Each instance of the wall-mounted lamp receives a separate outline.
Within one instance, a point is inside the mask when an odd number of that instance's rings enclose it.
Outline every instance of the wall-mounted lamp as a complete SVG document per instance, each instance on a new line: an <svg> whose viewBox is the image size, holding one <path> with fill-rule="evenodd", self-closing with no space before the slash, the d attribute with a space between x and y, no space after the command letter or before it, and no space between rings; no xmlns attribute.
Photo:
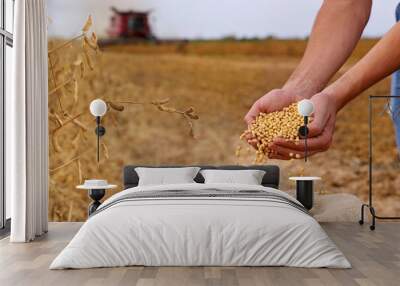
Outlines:
<svg viewBox="0 0 400 286"><path fill-rule="evenodd" d="M305 99L304 99L299 102L298 103L298 113L302 116L304 117L304 125L299 128L299 136L305 139L305 155L304 157L306 163L307 161L308 150L307 143L307 139L309 132L307 125L309 121L309 117L314 111L314 106L311 100Z"/></svg>
<svg viewBox="0 0 400 286"><path fill-rule="evenodd" d="M107 111L107 105L103 100L99 99L94 99L90 104L90 111L92 115L96 117L96 127L95 132L97 136L97 162L99 162L100 158L100 137L104 135L106 131L106 130L101 124L101 117L105 115Z"/></svg>

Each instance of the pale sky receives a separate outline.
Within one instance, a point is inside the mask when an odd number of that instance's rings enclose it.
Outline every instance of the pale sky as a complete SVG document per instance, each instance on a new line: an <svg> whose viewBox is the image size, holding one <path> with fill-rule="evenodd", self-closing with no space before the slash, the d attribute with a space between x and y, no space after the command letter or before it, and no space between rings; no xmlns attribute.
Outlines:
<svg viewBox="0 0 400 286"><path fill-rule="evenodd" d="M111 14L109 7L114 6L120 9L152 10L151 17L151 24L155 35L161 39L174 38L185 39L213 39L227 36L246 37L265 37L271 35L282 38L301 38L308 35L316 13L323 0L47 0L49 16L52 21L49 27L49 35L54 36L71 37L78 33L88 14L92 14L95 24L95 31L101 36L105 36ZM384 34L394 23L394 11L397 4L400 0L375 0L370 21L364 32L364 36L371 37L378 37Z"/></svg>

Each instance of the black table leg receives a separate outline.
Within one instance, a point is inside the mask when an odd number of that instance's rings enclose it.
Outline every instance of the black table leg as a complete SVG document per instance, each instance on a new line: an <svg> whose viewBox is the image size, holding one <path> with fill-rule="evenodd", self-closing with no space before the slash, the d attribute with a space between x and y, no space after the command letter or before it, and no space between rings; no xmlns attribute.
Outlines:
<svg viewBox="0 0 400 286"><path fill-rule="evenodd" d="M296 199L303 204L305 208L309 210L312 209L313 205L313 181L311 180L297 180L296 183Z"/></svg>
<svg viewBox="0 0 400 286"><path fill-rule="evenodd" d="M93 189L89 190L89 197L94 201L89 205L88 210L89 217L93 212L97 211L96 210L101 204L100 200L104 197L105 193L105 189Z"/></svg>

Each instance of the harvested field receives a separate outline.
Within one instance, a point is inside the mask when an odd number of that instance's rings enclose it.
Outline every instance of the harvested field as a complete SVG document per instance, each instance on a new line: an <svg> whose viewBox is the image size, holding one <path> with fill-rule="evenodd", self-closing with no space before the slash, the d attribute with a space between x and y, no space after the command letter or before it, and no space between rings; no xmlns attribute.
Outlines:
<svg viewBox="0 0 400 286"><path fill-rule="evenodd" d="M50 157L51 170L80 155L80 167L83 178L103 178L122 187L122 167L127 164L252 164L254 157L253 151L238 158L234 154L239 142L239 137L245 128L243 117L253 102L269 90L282 85L300 60L306 42L301 40L291 41L267 40L243 42L230 41L159 44L144 44L109 46L104 49L93 72L79 82L79 98L77 110L86 112L81 119L89 130L83 134L86 138L76 151L71 146L75 133L65 132L60 141L62 152L51 152ZM317 188L326 193L345 192L355 194L363 200L367 198L368 184L368 94L383 95L389 93L389 80L385 80L370 89L339 113L333 147L328 152L314 156L306 166L300 161L281 162L270 161L282 167L282 189L294 188L286 179L292 175L298 175L303 166L305 174L323 176L323 181ZM399 163L395 147L393 131L389 116L382 110L385 100L376 108L376 114L381 114L375 125L376 165L375 176L376 204L381 215L400 215L400 188ZM109 160L104 158L98 168L96 164L94 126L94 119L87 111L90 101L97 97L114 101L148 101L170 97L170 105L182 110L192 105L201 118L194 125L195 139L190 138L186 122L178 115L158 111L152 105L128 105L123 112L112 110L103 122L108 131L104 138L109 154ZM52 221L82 221L86 219L86 209L89 202L86 192L74 189L79 182L78 165L73 159L72 163L51 173L49 216ZM364 40L346 65L344 70L359 58L374 44L375 40Z"/></svg>

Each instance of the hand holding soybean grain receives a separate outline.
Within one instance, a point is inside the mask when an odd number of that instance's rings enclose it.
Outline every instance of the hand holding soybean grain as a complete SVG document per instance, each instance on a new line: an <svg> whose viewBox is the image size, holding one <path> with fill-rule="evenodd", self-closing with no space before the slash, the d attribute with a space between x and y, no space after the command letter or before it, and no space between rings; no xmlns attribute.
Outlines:
<svg viewBox="0 0 400 286"><path fill-rule="evenodd" d="M361 36L362 32L368 21L371 10L372 0L351 0L335 1L325 0L317 15L306 50L299 64L283 87L269 92L255 102L245 117L250 130L261 113L264 117L293 104L304 98L308 98L314 103L314 110L313 119L308 127L310 132L308 142L309 155L325 151L331 146L335 127L336 115L345 105L368 88L400 68L400 24L396 24L367 54L338 79L328 86L328 82L350 56ZM304 158L304 140L284 140L280 138L274 138L272 142L268 144L267 150L272 150L267 154L269 158L288 160L292 158L295 153L297 158ZM260 144L251 132L246 132L245 136L249 144L259 149Z"/></svg>
<svg viewBox="0 0 400 286"><path fill-rule="evenodd" d="M245 132L246 139L250 145L259 150L268 150L266 155L272 159L288 160L294 158L304 158L305 143L303 139L299 140L297 132L299 127L303 124L303 119L297 112L297 108L296 103L304 98L298 98L291 93L283 90L273 90L265 95L255 102L245 117L245 120L249 126L249 130ZM331 144L334 130L336 114L336 108L331 99L328 95L320 93L315 95L310 99L313 103L315 109L309 126L308 155L310 155L327 150ZM274 124L279 124L284 126L282 131L284 136L279 136L280 134L269 142L267 148L263 148L263 143L259 136L254 136L252 131L256 131L257 122L255 123L256 118L261 114L271 114L283 109L286 112L284 116L277 115L278 120L264 118L265 130L274 129Z"/></svg>

